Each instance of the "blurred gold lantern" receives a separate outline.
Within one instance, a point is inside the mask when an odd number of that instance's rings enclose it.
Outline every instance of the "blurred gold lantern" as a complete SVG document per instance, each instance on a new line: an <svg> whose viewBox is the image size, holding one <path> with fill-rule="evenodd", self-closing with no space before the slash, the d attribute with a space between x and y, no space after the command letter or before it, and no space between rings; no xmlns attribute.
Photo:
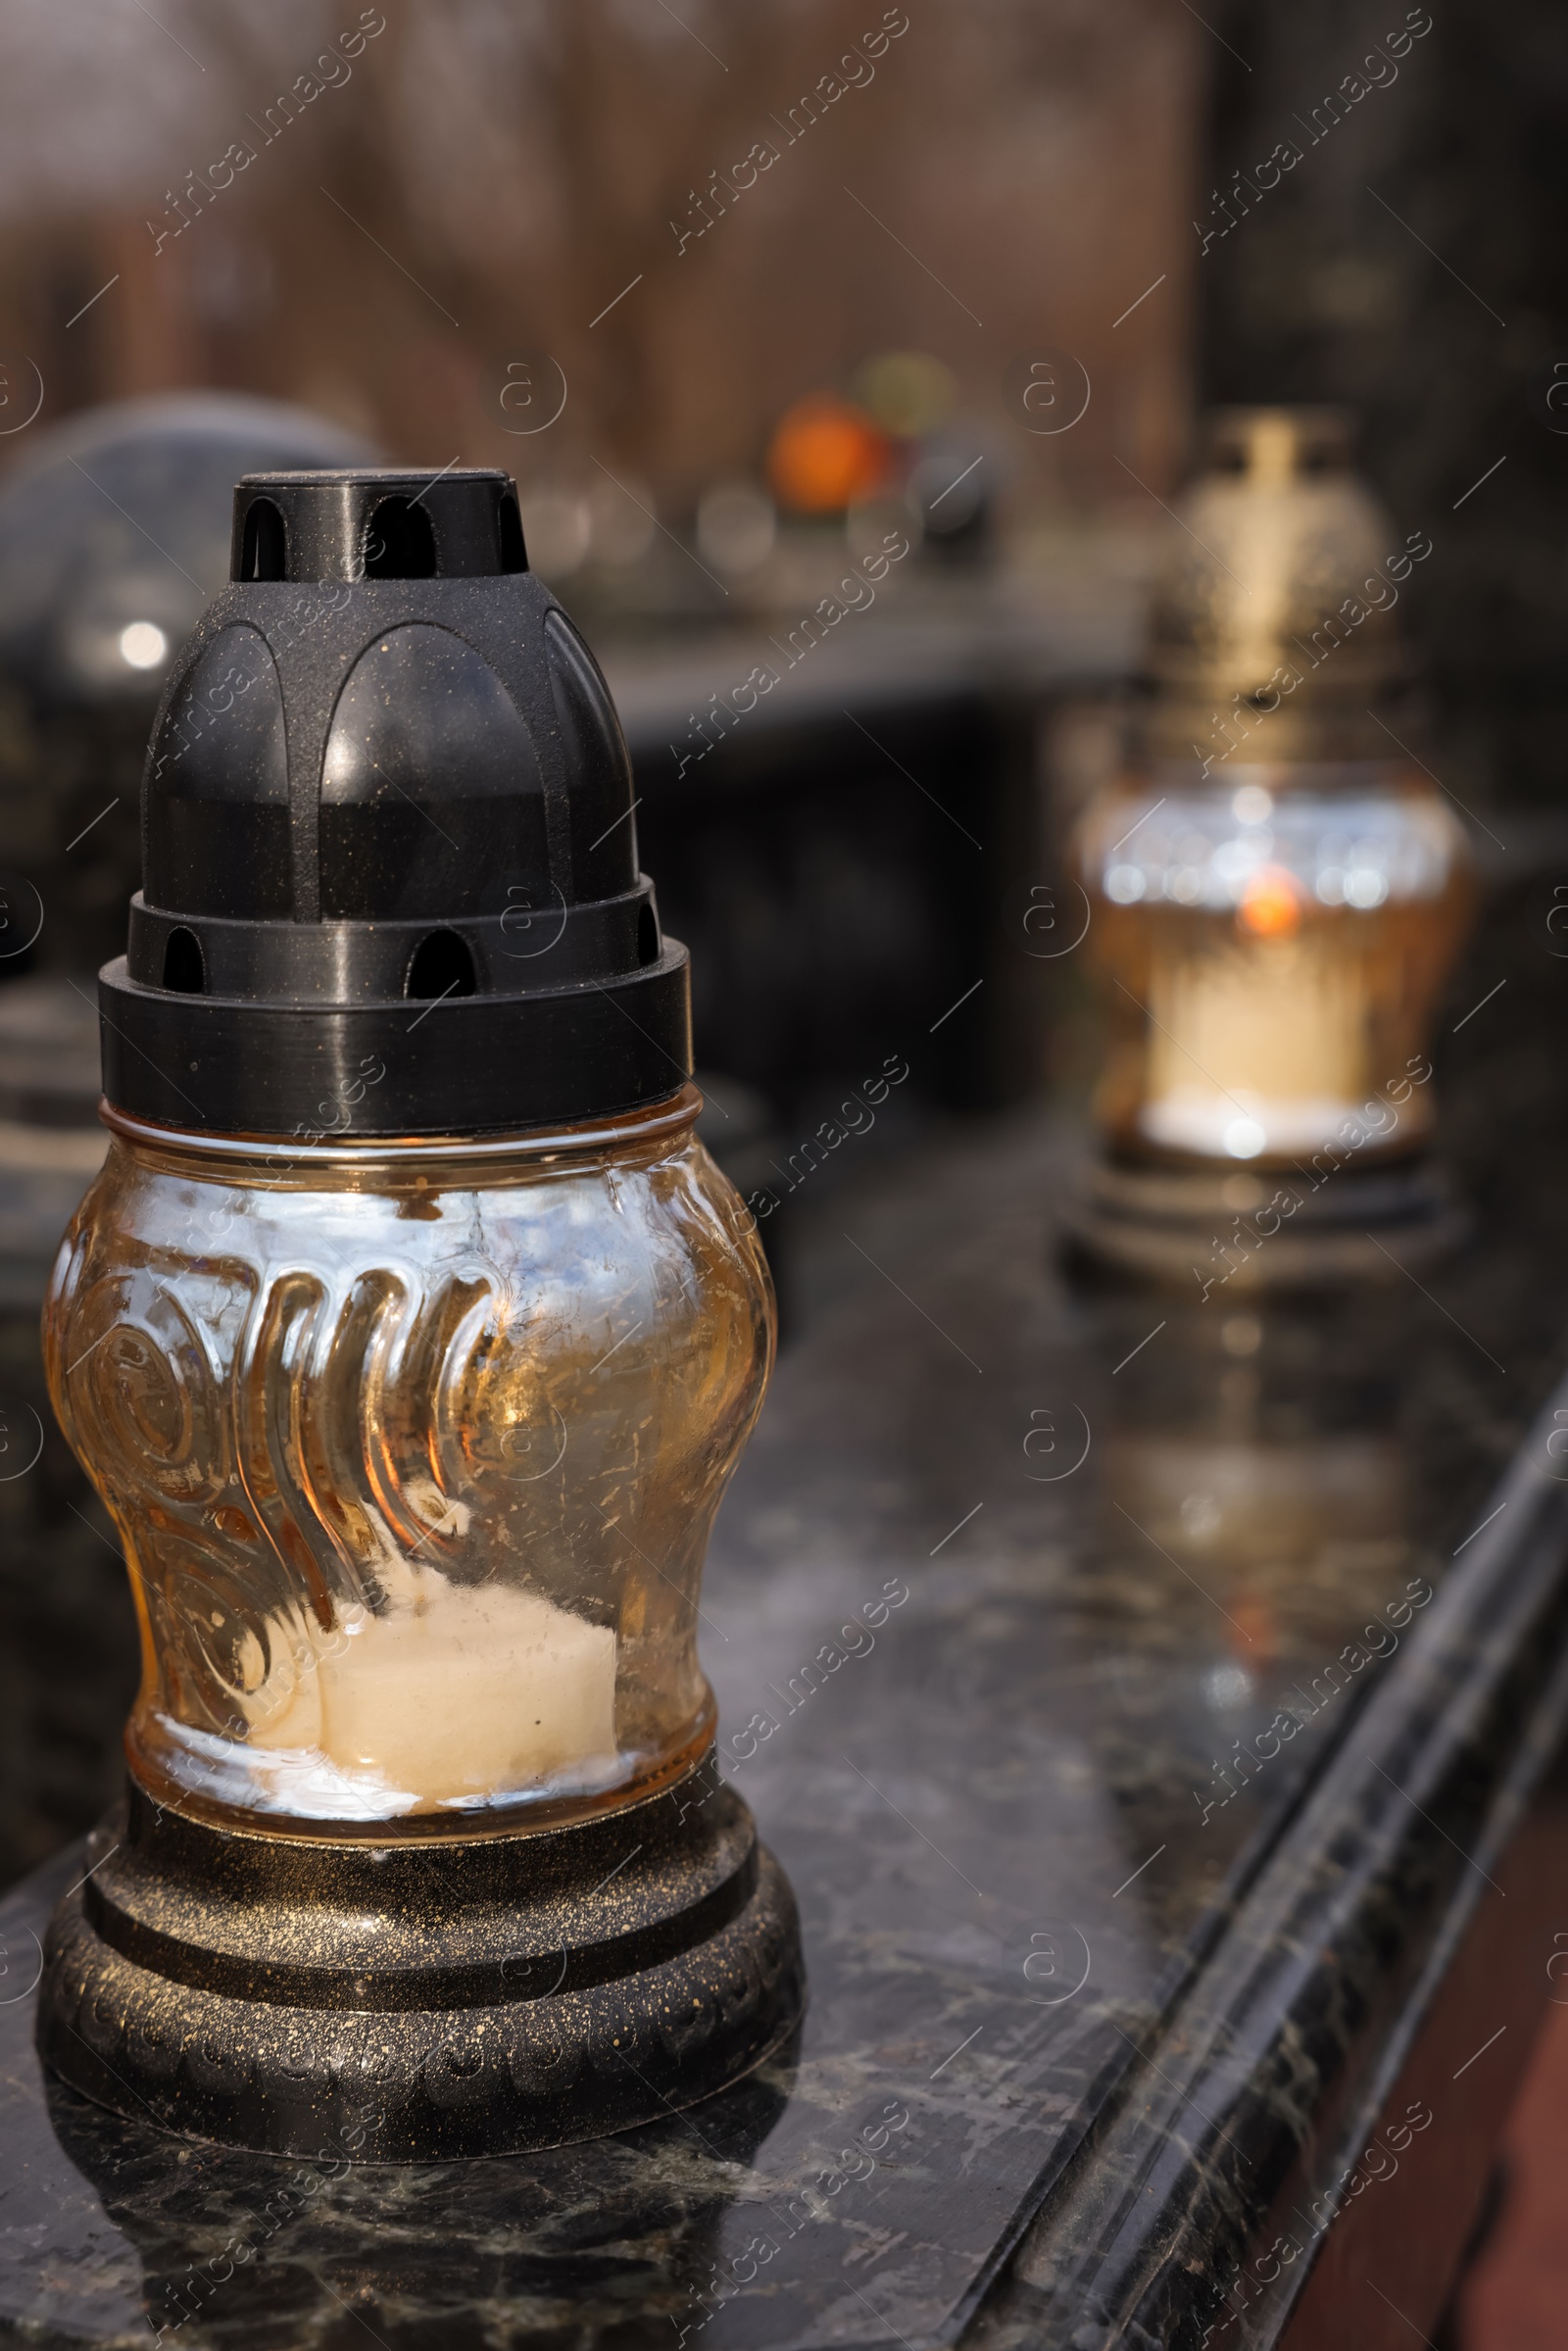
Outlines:
<svg viewBox="0 0 1568 2351"><path fill-rule="evenodd" d="M1182 503L1182 533L1155 587L1150 653L1153 692L1137 759L1088 805L1075 848L1092 911L1091 950L1106 982L1110 1038L1094 1106L1103 1147L1075 1214L1077 1236L1093 1254L1137 1271L1249 1286L1377 1269L1373 1230L1406 1263L1446 1249L1463 1226L1428 1151L1436 1113L1429 1047L1435 1004L1465 932L1474 894L1465 832L1411 745L1410 678L1395 610L1432 544L1421 532L1402 537L1349 469L1349 427L1337 412L1250 410L1222 413L1210 432L1208 468Z"/></svg>

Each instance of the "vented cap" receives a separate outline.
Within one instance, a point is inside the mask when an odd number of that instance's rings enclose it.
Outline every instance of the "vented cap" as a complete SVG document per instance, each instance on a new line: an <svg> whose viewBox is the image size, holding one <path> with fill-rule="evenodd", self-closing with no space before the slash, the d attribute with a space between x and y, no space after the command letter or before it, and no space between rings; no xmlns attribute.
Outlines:
<svg viewBox="0 0 1568 2351"><path fill-rule="evenodd" d="M661 937L651 883L638 873L629 759L607 685L576 628L527 567L514 486L503 472L352 470L246 475L235 493L232 582L211 605L173 665L154 728L143 788L143 890L132 901L127 955L101 974L106 1096L118 1108L161 1124L240 1133L468 1134L593 1117L669 1096L690 1075L689 982L685 949Z"/></svg>

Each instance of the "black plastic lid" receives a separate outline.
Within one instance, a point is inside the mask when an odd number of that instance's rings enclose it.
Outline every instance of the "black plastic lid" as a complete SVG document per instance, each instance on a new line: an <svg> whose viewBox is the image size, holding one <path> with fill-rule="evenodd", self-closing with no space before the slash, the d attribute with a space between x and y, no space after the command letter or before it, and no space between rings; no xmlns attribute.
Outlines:
<svg viewBox="0 0 1568 2351"><path fill-rule="evenodd" d="M100 974L105 1094L115 1107L157 1124L265 1135L472 1135L594 1117L669 1097L691 1074L689 978L685 948L662 937L651 883L638 873L630 762L608 688L584 641L526 563L514 485L503 472L355 470L246 475L236 490L231 585L215 598L173 665L153 731L143 788L143 890L132 900L127 954Z"/></svg>

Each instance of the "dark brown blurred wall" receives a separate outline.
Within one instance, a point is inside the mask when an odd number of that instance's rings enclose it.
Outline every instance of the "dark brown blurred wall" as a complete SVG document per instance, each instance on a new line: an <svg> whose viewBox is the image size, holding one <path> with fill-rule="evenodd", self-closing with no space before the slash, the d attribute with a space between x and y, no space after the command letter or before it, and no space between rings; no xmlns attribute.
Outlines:
<svg viewBox="0 0 1568 2351"><path fill-rule="evenodd" d="M1568 712L1568 14L1557 0L1316 0L1310 9L1238 0L1211 17L1214 102L1201 198L1190 233L1202 333L1201 384L1210 400L1344 400L1361 414L1363 463L1406 528L1430 532L1435 550L1410 610L1425 660L1434 713L1433 763L1453 791L1561 801ZM1299 158L1267 168L1282 142Z"/></svg>
<svg viewBox="0 0 1568 2351"><path fill-rule="evenodd" d="M770 423L792 395L841 384L857 361L887 347L930 350L955 371L968 412L1004 427L1009 367L1042 348L1071 352L1094 387L1083 424L1060 437L1010 434L1016 466L1071 503L1134 494L1127 468L1162 491L1179 471L1190 426L1189 324L1198 261L1191 230L1205 36L1173 0L556 0L328 9L250 0L160 8L157 24L126 0L105 0L113 39L21 0L0 33L0 121L11 161L0 178L0 358L42 369L45 419L91 400L194 383L239 386L308 401L423 462L507 463L523 475L627 466L677 511L707 479L757 466ZM560 423L529 438L500 405L510 362L548 354L570 388ZM314 88L285 122L279 94Z"/></svg>

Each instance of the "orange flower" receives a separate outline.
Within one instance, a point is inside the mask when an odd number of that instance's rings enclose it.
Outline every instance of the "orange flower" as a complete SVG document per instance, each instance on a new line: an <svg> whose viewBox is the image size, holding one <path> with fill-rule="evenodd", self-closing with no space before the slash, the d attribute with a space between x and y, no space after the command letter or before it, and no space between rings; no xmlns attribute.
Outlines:
<svg viewBox="0 0 1568 2351"><path fill-rule="evenodd" d="M797 403L782 417L773 436L766 463L771 483L782 504L804 514L837 513L878 488L888 476L891 453L889 440L865 412L834 397L815 396Z"/></svg>
<svg viewBox="0 0 1568 2351"><path fill-rule="evenodd" d="M1250 876L1236 913L1239 927L1258 938L1290 937L1298 929L1301 917L1301 896L1296 880L1287 869L1273 864L1260 866Z"/></svg>

